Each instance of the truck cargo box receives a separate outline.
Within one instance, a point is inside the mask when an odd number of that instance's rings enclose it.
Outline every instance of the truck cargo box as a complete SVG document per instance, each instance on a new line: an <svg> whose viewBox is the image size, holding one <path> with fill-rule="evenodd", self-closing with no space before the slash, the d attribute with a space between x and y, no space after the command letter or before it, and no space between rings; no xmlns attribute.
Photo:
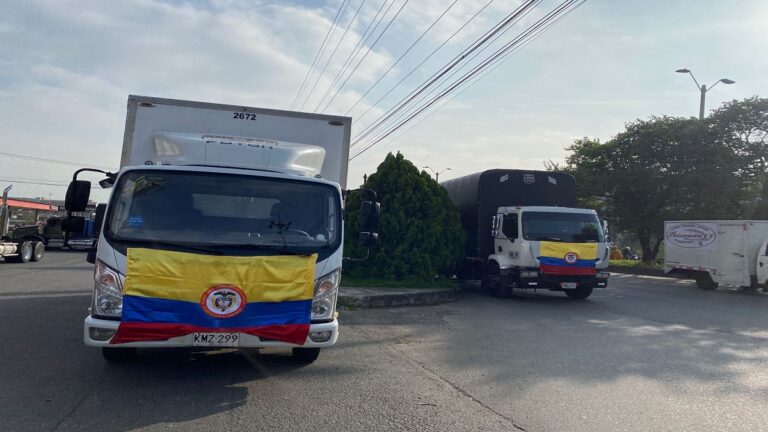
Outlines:
<svg viewBox="0 0 768 432"><path fill-rule="evenodd" d="M148 161L155 161L161 153L182 161L185 155L173 154L184 150L193 155L192 160L199 155L204 155L208 165L215 165L239 167L247 165L243 158L248 147L283 146L272 152L252 152L257 157L266 159L285 156L302 159L309 165L323 157L310 149L304 152L296 151L297 144L316 146L324 150L324 159L320 173L323 178L340 184L342 188L346 188L351 122L350 118L337 116L168 99L129 95L121 165L143 165ZM205 145L209 141L216 141L217 155L206 154L208 148L197 148Z"/></svg>
<svg viewBox="0 0 768 432"><path fill-rule="evenodd" d="M741 286L752 286L757 283L758 265L759 257L767 255L762 248L768 237L768 221L746 220L691 220L687 221L665 221L665 240L664 255L665 271L669 273L674 271L695 274L704 272L710 275L713 282Z"/></svg>
<svg viewBox="0 0 768 432"><path fill-rule="evenodd" d="M493 169L446 181L442 185L447 191L450 199L459 209L462 225L467 233L466 253L468 257L480 257L484 258L493 253L493 239L490 235L492 217L496 214L499 207L516 206L549 206L576 207L575 181L574 177L565 173L523 170Z"/></svg>

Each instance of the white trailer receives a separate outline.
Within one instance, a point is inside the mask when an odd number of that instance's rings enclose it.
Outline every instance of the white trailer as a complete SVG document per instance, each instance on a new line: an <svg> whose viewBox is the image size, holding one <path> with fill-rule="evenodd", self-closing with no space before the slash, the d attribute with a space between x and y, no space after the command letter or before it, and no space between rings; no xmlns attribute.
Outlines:
<svg viewBox="0 0 768 432"><path fill-rule="evenodd" d="M744 220L698 220L694 221L665 221L664 269L666 273L677 273L686 274L695 280L700 288L710 290L716 289L720 284L754 288L764 287L768 278L768 221Z"/></svg>
<svg viewBox="0 0 768 432"><path fill-rule="evenodd" d="M109 175L100 185L113 188L95 251L88 258L97 265L91 310L84 323L84 344L102 348L105 359L117 362L131 357L136 348L194 346L265 347L288 346L301 361L314 361L321 348L333 346L338 336L336 305L343 254L343 191L346 187L351 118L345 117L136 96L129 96L120 172ZM290 280L273 275L293 272L288 264L271 264L263 282L257 278L243 282L251 287L271 286L270 296L280 287L304 286L300 301L283 301L280 311L267 300L246 306L246 292L224 279L199 293L185 284L186 298L170 297L179 307L190 308L188 312L145 314L148 309L125 309L123 300L136 301L137 297L124 294L125 285L134 273L128 264L128 251L152 251L156 256L179 252L205 263L204 255L221 257L205 276L235 268L236 263L273 256L299 256L315 258L314 274ZM364 200L362 208L360 242L363 246L372 246L377 239L378 204ZM90 183L77 179L78 171L67 193L66 209L70 213L81 211L87 201ZM165 329L163 335L146 333L138 337L119 337L130 321L135 329L149 327ZM305 279L314 277L314 296L307 299ZM187 274L177 273L177 281L195 272L195 268L185 267ZM188 299L203 293L199 305ZM69 227L82 222L68 216ZM168 316L185 317L184 322L169 320ZM285 336L289 330L298 336L291 338ZM166 289L155 283L154 291ZM213 299L212 295L230 296Z"/></svg>

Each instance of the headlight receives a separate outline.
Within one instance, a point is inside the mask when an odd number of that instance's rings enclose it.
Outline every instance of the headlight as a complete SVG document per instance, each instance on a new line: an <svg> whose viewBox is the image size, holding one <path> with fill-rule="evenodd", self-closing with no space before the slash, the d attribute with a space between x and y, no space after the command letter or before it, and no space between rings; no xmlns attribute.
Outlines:
<svg viewBox="0 0 768 432"><path fill-rule="evenodd" d="M102 262L97 259L96 263L94 276L95 282L92 306L92 315L96 315L110 317L120 317L122 313L122 287L121 278L119 274L108 267Z"/></svg>
<svg viewBox="0 0 768 432"><path fill-rule="evenodd" d="M337 269L332 272L316 280L314 296L312 304L311 320L329 320L333 318L337 298L341 269Z"/></svg>

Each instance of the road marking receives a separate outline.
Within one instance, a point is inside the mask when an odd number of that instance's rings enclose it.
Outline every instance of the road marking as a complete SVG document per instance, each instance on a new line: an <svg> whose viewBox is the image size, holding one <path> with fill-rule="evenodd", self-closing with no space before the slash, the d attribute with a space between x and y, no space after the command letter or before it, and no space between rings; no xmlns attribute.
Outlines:
<svg viewBox="0 0 768 432"><path fill-rule="evenodd" d="M0 294L0 301L4 300L15 299L43 298L71 297L91 295L91 291L76 291L78 292L50 293L52 292L32 293L10 293Z"/></svg>

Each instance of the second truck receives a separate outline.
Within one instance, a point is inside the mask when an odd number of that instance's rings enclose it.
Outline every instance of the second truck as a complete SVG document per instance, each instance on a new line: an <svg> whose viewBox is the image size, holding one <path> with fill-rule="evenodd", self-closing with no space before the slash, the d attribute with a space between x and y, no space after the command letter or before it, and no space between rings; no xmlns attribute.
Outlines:
<svg viewBox="0 0 768 432"><path fill-rule="evenodd" d="M514 289L544 289L564 292L571 298L584 299L590 296L595 288L607 288L609 275L606 271L610 252L602 224L596 212L590 209L576 208L575 179L567 174L552 172L494 169L446 181L442 185L460 212L462 225L467 235L466 255L460 277L482 280L482 285L494 296L508 297Z"/></svg>

